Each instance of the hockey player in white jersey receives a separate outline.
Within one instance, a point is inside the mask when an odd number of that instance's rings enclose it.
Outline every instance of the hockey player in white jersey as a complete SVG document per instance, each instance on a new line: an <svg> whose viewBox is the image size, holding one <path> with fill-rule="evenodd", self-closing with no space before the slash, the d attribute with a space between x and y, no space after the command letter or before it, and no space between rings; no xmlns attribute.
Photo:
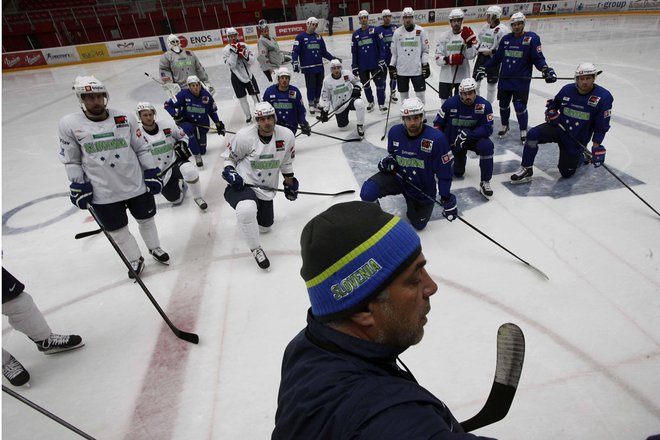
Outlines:
<svg viewBox="0 0 660 440"><path fill-rule="evenodd" d="M239 41L238 32L233 28L227 28L227 37L229 42L223 49L223 63L229 67L231 72L231 83L246 118L246 123L250 123L252 118L249 104L246 97L249 93L256 105L259 101L259 89L256 81L250 69L256 59L245 43Z"/></svg>
<svg viewBox="0 0 660 440"><path fill-rule="evenodd" d="M159 71L161 79L163 83L163 87L170 96L174 96L182 89L188 89L187 78L191 75L195 75L202 81L205 88L213 95L214 90L208 82L208 76L204 68L195 54L189 50L183 50L179 39L176 35L172 34L167 37L167 42L169 50L162 55L159 62Z"/></svg>
<svg viewBox="0 0 660 440"><path fill-rule="evenodd" d="M476 80L476 72L482 66L491 58L497 49L500 41L503 36L511 32L509 28L500 22L502 14L502 8L496 5L491 5L486 12L486 24L483 25L478 34L477 58L474 65L473 76ZM499 66L486 71L487 87L487 99L492 105L496 97L497 86L499 70ZM480 95L481 79L477 83L477 95Z"/></svg>
<svg viewBox="0 0 660 440"><path fill-rule="evenodd" d="M202 197L198 170L189 160L192 155L187 145L188 138L183 129L177 126L168 119L156 122L156 109L150 102L139 102L136 108L136 113L143 129L145 137L149 143L152 152L159 166L163 170L170 168L162 177L163 187L161 194L174 205L182 204L187 188L189 188L197 205L204 211L208 205ZM171 166L178 159L179 163Z"/></svg>
<svg viewBox="0 0 660 440"><path fill-rule="evenodd" d="M70 184L71 202L82 210L92 206L96 215L130 263L134 271L139 274L144 269L144 261L137 242L128 229L127 207L138 223L140 233L152 256L159 262L167 264L169 256L161 247L155 220L156 208L154 196L162 190L162 184L154 157L133 113L106 107L110 96L104 84L93 76L80 76L75 79L73 88L83 111L64 116L59 123L60 150L59 159L64 164Z"/></svg>
<svg viewBox="0 0 660 440"><path fill-rule="evenodd" d="M463 79L470 77L470 71L469 60L475 59L477 52L477 38L472 29L468 26L463 26L464 13L462 9L453 9L449 14L450 29L441 35L435 49L435 63L440 66L439 95L442 104L452 95L458 94L458 86Z"/></svg>
<svg viewBox="0 0 660 440"><path fill-rule="evenodd" d="M348 126L349 114L349 110L355 110L357 119L357 131L359 136L364 137L364 123L366 110L364 102L361 98L362 85L359 80L348 70L342 68L341 60L335 59L330 61L331 73L323 81L321 96L321 109L318 119L323 123L329 121L329 112L334 111L339 129L342 129Z"/></svg>
<svg viewBox="0 0 660 440"><path fill-rule="evenodd" d="M392 80L396 80L403 101L409 97L409 84L411 81L417 97L424 103L426 86L425 80L430 76L429 55L429 40L426 32L421 26L414 24L414 10L407 6L403 11L403 25L395 30L392 38L391 51L392 55L389 66L389 72Z"/></svg>
<svg viewBox="0 0 660 440"><path fill-rule="evenodd" d="M222 176L228 183L224 193L225 200L235 209L239 230L260 268L269 269L270 262L261 246L259 234L269 232L274 222L273 200L276 194L280 171L284 178L283 184L285 197L291 201L297 200L299 183L294 176L293 163L295 156L295 136L291 130L276 124L276 112L269 102L256 103L254 114L256 125L250 125L238 131L222 156L225 160Z"/></svg>

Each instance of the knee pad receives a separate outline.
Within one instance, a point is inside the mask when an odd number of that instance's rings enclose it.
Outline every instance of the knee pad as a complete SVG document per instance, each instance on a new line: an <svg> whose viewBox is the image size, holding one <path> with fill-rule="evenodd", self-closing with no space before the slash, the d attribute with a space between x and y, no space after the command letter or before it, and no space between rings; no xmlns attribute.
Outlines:
<svg viewBox="0 0 660 440"><path fill-rule="evenodd" d="M363 108L365 108L364 102L363 100L358 98L359 99L355 99L353 103L356 110L362 107Z"/></svg>
<svg viewBox="0 0 660 440"><path fill-rule="evenodd" d="M374 202L378 200L380 193L380 188L375 182L371 180L366 180L363 185L360 192L360 196L361 200L370 202Z"/></svg>
<svg viewBox="0 0 660 440"><path fill-rule="evenodd" d="M518 101L514 101L513 104L515 110L517 115L524 114L527 110L527 108L525 103Z"/></svg>
<svg viewBox="0 0 660 440"><path fill-rule="evenodd" d="M257 206L255 200L241 200L237 205L235 210L236 212L237 219L239 223L247 224L252 222L256 222L257 210Z"/></svg>

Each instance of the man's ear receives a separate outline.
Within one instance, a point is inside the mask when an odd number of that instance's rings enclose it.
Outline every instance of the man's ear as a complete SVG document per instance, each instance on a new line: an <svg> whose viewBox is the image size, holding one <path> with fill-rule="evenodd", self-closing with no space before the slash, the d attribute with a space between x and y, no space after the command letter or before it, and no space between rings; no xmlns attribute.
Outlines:
<svg viewBox="0 0 660 440"><path fill-rule="evenodd" d="M358 326L366 328L371 327L375 324L375 320L372 311L372 304L369 304L365 310L360 312L355 313L349 317L352 323L359 325Z"/></svg>

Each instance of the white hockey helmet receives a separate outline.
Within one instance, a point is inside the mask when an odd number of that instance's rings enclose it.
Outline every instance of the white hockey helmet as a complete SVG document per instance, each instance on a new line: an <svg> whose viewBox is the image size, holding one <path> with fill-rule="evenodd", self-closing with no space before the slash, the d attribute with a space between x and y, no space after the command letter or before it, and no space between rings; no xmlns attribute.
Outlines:
<svg viewBox="0 0 660 440"><path fill-rule="evenodd" d="M258 23L257 27L261 30L265 30L269 29L267 21L265 19L261 19Z"/></svg>
<svg viewBox="0 0 660 440"><path fill-rule="evenodd" d="M454 9L449 13L448 20L450 21L455 19L459 19L463 20L465 16L465 15L462 9L456 8L458 9Z"/></svg>
<svg viewBox="0 0 660 440"><path fill-rule="evenodd" d="M500 18L503 12L502 8L496 5L489 6L486 12L486 15L489 15L496 19Z"/></svg>
<svg viewBox="0 0 660 440"><path fill-rule="evenodd" d="M141 111L148 110L152 111L154 115L155 118L156 114L156 109L154 105L153 105L149 102L139 102L136 107L136 114L139 120Z"/></svg>
<svg viewBox="0 0 660 440"><path fill-rule="evenodd" d="M229 27L231 28L227 28L226 33L227 36L234 35L238 36L238 32L237 31L234 27Z"/></svg>
<svg viewBox="0 0 660 440"><path fill-rule="evenodd" d="M401 117L417 115L424 115L424 103L417 97L411 97L413 98L408 98L403 101L401 105L400 112Z"/></svg>
<svg viewBox="0 0 660 440"><path fill-rule="evenodd" d="M331 69L335 67L337 67L342 68L342 63L340 60L336 59L332 59L330 62L330 67Z"/></svg>
<svg viewBox="0 0 660 440"><path fill-rule="evenodd" d="M318 25L319 23L318 19L317 18L312 16L313 17L309 17L306 22L307 25L311 25L313 24Z"/></svg>
<svg viewBox="0 0 660 440"><path fill-rule="evenodd" d="M358 14L358 18L367 17L369 16L369 12L365 10L360 10Z"/></svg>
<svg viewBox="0 0 660 440"><path fill-rule="evenodd" d="M181 49L180 39L176 35L172 34L170 34L167 38L167 43L169 48L172 49Z"/></svg>
<svg viewBox="0 0 660 440"><path fill-rule="evenodd" d="M74 81L73 88L82 109L86 110L82 97L85 94L92 94L94 93L105 94L105 105L107 106L109 99L109 94L104 84L93 76L77 76Z"/></svg>
<svg viewBox="0 0 660 440"><path fill-rule="evenodd" d="M521 12L515 12L510 18L510 24L514 24L520 22L525 22L526 19L523 13Z"/></svg>
<svg viewBox="0 0 660 440"><path fill-rule="evenodd" d="M596 67L593 63L587 63L581 63L576 69L574 74L574 78L576 79L581 76L593 75L596 76L598 75L598 71Z"/></svg>
<svg viewBox="0 0 660 440"><path fill-rule="evenodd" d="M391 17L392 15L391 10L389 9L384 9L381 14L383 18L384 17L388 16Z"/></svg>
<svg viewBox="0 0 660 440"><path fill-rule="evenodd" d="M288 68L283 66L283 67L278 68L275 72L275 75L278 80L281 76L291 77L291 73Z"/></svg>
<svg viewBox="0 0 660 440"><path fill-rule="evenodd" d="M459 93L469 92L472 91L476 91L477 87L477 83L475 79L471 77L467 77L462 80L459 85Z"/></svg>
<svg viewBox="0 0 660 440"><path fill-rule="evenodd" d="M254 116L255 120L261 117L267 117L272 115L275 119L277 121L276 113L274 108L269 102L265 101L261 101L255 105Z"/></svg>
<svg viewBox="0 0 660 440"><path fill-rule="evenodd" d="M201 81L198 77L194 75L189 75L186 80L186 84L189 85L195 83L199 83L201 87L202 82Z"/></svg>
<svg viewBox="0 0 660 440"><path fill-rule="evenodd" d="M403 17L414 17L414 10L410 7L405 7L402 12L403 12Z"/></svg>

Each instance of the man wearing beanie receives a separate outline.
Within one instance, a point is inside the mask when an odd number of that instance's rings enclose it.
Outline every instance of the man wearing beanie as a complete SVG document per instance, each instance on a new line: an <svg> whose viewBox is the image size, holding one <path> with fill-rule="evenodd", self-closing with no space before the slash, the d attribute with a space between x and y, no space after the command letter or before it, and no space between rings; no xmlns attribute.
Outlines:
<svg viewBox="0 0 660 440"><path fill-rule="evenodd" d="M398 217L384 212L374 203L355 201L335 205L311 220L301 234L302 276L306 283L311 304L307 317L307 327L290 342L284 354L273 439L448 439L473 439L480 438L463 432L461 426L442 402L418 384L412 374L397 357L409 347L421 341L430 308L429 297L436 292L437 286L425 269L426 260L421 250L420 239L409 224Z"/></svg>

